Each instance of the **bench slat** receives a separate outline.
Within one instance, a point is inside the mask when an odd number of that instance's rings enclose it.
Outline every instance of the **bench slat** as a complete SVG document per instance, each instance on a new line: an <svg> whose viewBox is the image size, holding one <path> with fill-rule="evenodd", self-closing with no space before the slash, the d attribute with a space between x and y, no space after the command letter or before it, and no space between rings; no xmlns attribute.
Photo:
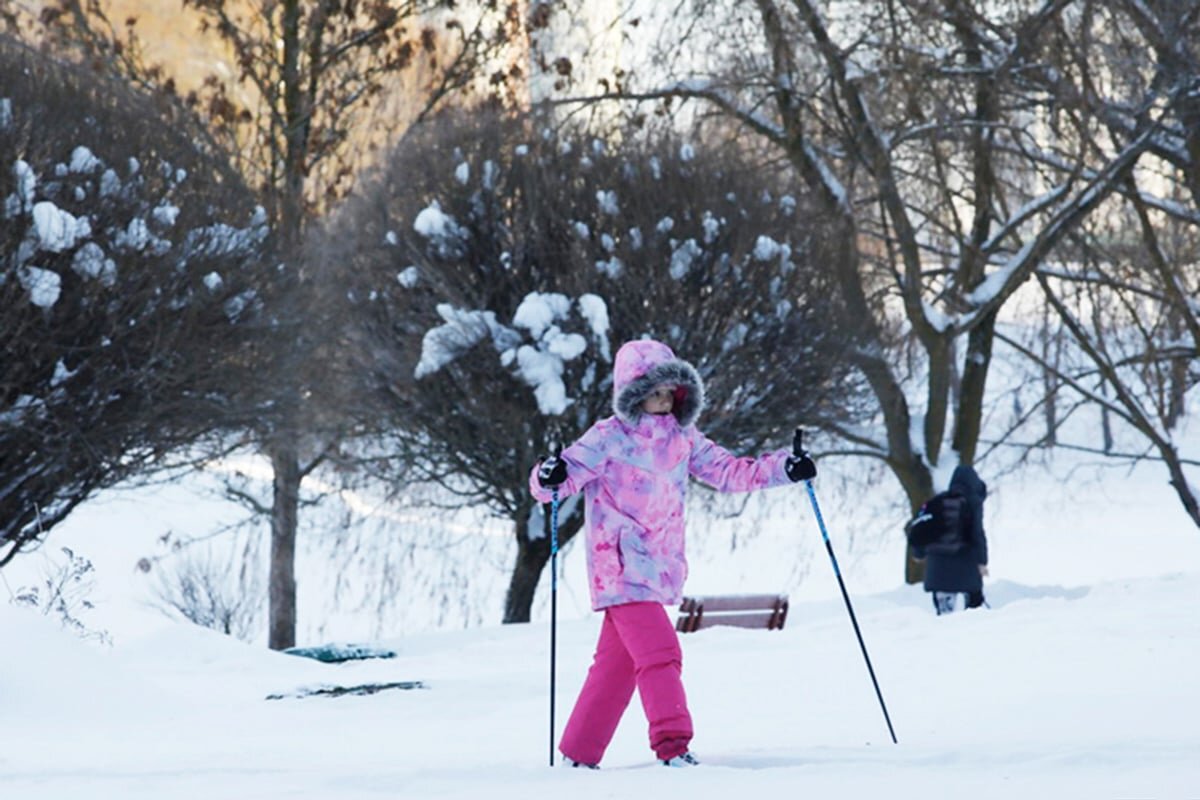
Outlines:
<svg viewBox="0 0 1200 800"><path fill-rule="evenodd" d="M787 603L787 597L775 594L762 594L750 595L699 596L690 598L684 598L684 602L691 599L694 607L699 606L703 607L705 613L716 611L733 611L767 609L774 609L778 600L782 597L783 602Z"/></svg>
<svg viewBox="0 0 1200 800"><path fill-rule="evenodd" d="M684 597L681 603L675 629L680 632L691 632L720 625L764 629L782 629L785 623L788 609L788 596L781 594L775 595L761 594L757 595L739 595Z"/></svg>
<svg viewBox="0 0 1200 800"><path fill-rule="evenodd" d="M727 626L747 628L767 628L774 613L759 611L757 612L722 613L705 613L696 624L695 631L716 626Z"/></svg>

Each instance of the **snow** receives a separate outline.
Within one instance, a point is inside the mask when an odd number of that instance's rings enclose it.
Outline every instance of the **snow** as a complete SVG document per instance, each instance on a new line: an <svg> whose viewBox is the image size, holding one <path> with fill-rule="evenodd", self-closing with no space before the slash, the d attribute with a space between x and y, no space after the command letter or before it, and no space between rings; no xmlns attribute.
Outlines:
<svg viewBox="0 0 1200 800"><path fill-rule="evenodd" d="M541 293L535 292L527 295L518 306L513 318L513 325L528 330L535 340L540 337L554 321L564 318L570 312L571 300L561 293Z"/></svg>
<svg viewBox="0 0 1200 800"><path fill-rule="evenodd" d="M453 233L458 228L452 218L441 211L439 204L436 201L418 213L413 226L415 231L426 238L435 239L444 237Z"/></svg>
<svg viewBox="0 0 1200 800"><path fill-rule="evenodd" d="M681 280L687 276L696 260L702 253L702 249L694 239L689 238L682 243L672 251L669 267L669 274L675 280Z"/></svg>
<svg viewBox="0 0 1200 800"><path fill-rule="evenodd" d="M32 208L37 182L37 175L29 164L23 160L17 160L14 165L13 170L16 186L16 201L20 210L28 210Z"/></svg>
<svg viewBox="0 0 1200 800"><path fill-rule="evenodd" d="M619 213L619 204L617 196L614 191L609 191L601 190L596 192L596 196L599 212L604 215L615 216Z"/></svg>
<svg viewBox="0 0 1200 800"><path fill-rule="evenodd" d="M156 222L166 227L170 227L174 225L178 217L180 210L178 207L170 204L164 204L157 207L152 211L152 215Z"/></svg>
<svg viewBox="0 0 1200 800"><path fill-rule="evenodd" d="M192 229L188 233L182 250L189 255L215 257L240 253L248 254L256 244L262 241L268 233L263 212L260 206L253 215L248 228L241 229L222 223Z"/></svg>
<svg viewBox="0 0 1200 800"><path fill-rule="evenodd" d="M780 251L780 244L767 235L759 235L756 240L753 256L757 261L768 261L778 256Z"/></svg>
<svg viewBox="0 0 1200 800"><path fill-rule="evenodd" d="M102 162L92 153L90 149L84 146L78 146L73 150L69 169L71 173L91 173L103 166Z"/></svg>
<svg viewBox="0 0 1200 800"><path fill-rule="evenodd" d="M838 206L843 211L849 213L850 206L845 186L840 181L821 154L806 140L803 147L804 153L809 162L816 167L827 190Z"/></svg>
<svg viewBox="0 0 1200 800"><path fill-rule="evenodd" d="M565 385L562 380L563 368L563 359L559 356L528 345L523 345L515 352L519 375L533 388L539 412L550 416L562 414L570 404Z"/></svg>
<svg viewBox="0 0 1200 800"><path fill-rule="evenodd" d="M121 188L121 183L116 171L107 168L101 176L99 193L101 197L107 197L116 194Z"/></svg>
<svg viewBox="0 0 1200 800"><path fill-rule="evenodd" d="M17 396L7 411L0 412L0 424L15 425L20 423L30 409L39 410L44 407L43 400L27 394L22 394Z"/></svg>
<svg viewBox="0 0 1200 800"><path fill-rule="evenodd" d="M610 358L609 333L609 317L606 303L600 296L593 294L584 294L577 300L581 313L587 321L595 338L600 344L603 357L607 362Z"/></svg>
<svg viewBox="0 0 1200 800"><path fill-rule="evenodd" d="M562 414L572 402L562 378L565 368L564 363L582 355L587 350L587 339L580 334L562 331L555 323L569 317L573 303L564 294L532 292L525 297L514 314L513 325L526 330L535 341L535 345L523 345L514 353L518 376L533 389L539 412L550 416ZM596 307L597 300L602 307L604 302L594 295L585 295L580 301L581 313L595 315L599 313ZM502 362L509 365L511 358L505 357ZM597 323L590 321L594 332Z"/></svg>
<svg viewBox="0 0 1200 800"><path fill-rule="evenodd" d="M231 298L224 303L223 310L228 319L235 322L249 309L255 307L259 301L257 293L252 289L248 289Z"/></svg>
<svg viewBox="0 0 1200 800"><path fill-rule="evenodd" d="M421 378L441 369L489 337L502 365L513 370L518 378L531 387L540 413L553 416L562 414L573 402L563 378L566 362L579 358L588 349L589 339L580 333L565 330L556 323L567 321L576 307L604 360L610 358L607 308L599 295L585 294L574 302L564 294L552 292L531 292L522 300L514 314L511 328L499 323L492 311L460 309L442 303L436 308L444 323L427 331L422 341L422 352L414 377ZM532 342L523 344L522 330Z"/></svg>
<svg viewBox="0 0 1200 800"><path fill-rule="evenodd" d="M153 238L146 223L143 219L136 217L131 219L124 232L120 233L115 239L115 243L120 247L128 248L136 251L140 251L146 248Z"/></svg>
<svg viewBox="0 0 1200 800"><path fill-rule="evenodd" d="M1191 797L1200 785L1197 660L1200 650L1200 537L1175 506L1161 470L1148 464L1104 478L1080 479L1084 465L1074 462L995 481L987 512L993 552L990 609L935 618L921 589L899 585L895 537L871 554L849 524L836 468L827 468L815 485L860 627L899 741L893 745L803 491L772 490L785 501L768 516L779 533L763 548L693 539L692 592L722 591L749 575L760 590L812 553L782 632L718 628L683 636L686 687L698 732L692 746L704 764L688 771L658 768L646 746L643 714L635 697L598 772L548 768L549 627L544 585L533 624L432 631L374 642L397 657L332 664L267 651L203 629L155 617L134 602L128 533L144 529L148 497L96 527L101 515L85 512L57 535L63 542L90 542L105 557L97 569L109 588L96 613L126 602L106 618L111 647L70 635L53 618L5 601L19 584L14 564L0 574L0 625L20 655L0 660L0 725L13 733L0 751L0 795L45 800L231 797L354 800L381 797L512 800L569 795L575 800L651 795L712 800L811 797L925 799L935 796L1006 800L1016 797ZM579 552L567 549L558 590L556 726L559 733L590 662L600 617L578 608L586 592ZM426 688L338 698L293 696L305 687L419 680ZM482 559L461 567L477 577L505 567ZM175 504L180 521L202 509ZM324 641L358 640L335 632Z"/></svg>
<svg viewBox="0 0 1200 800"><path fill-rule="evenodd" d="M401 286L405 288L413 288L417 283L419 279L419 271L417 267L410 265L397 274L397 279Z"/></svg>
<svg viewBox="0 0 1200 800"><path fill-rule="evenodd" d="M724 337L721 347L722 352L728 352L743 345L750 331L750 327L745 323L737 323L731 327Z"/></svg>
<svg viewBox="0 0 1200 800"><path fill-rule="evenodd" d="M77 241L90 235L91 227L86 217L76 217L48 201L40 201L33 205L33 215L34 227L38 237L38 247L49 252L60 252L73 248Z"/></svg>
<svg viewBox="0 0 1200 800"><path fill-rule="evenodd" d="M51 379L50 384L51 388L56 388L74 376L76 372L69 369L61 359L56 362L54 373Z"/></svg>
<svg viewBox="0 0 1200 800"><path fill-rule="evenodd" d="M58 300L61 293L61 277L56 273L50 270L32 266L18 268L18 278L23 288L29 292L30 302L41 308L51 308Z"/></svg>
<svg viewBox="0 0 1200 800"><path fill-rule="evenodd" d="M564 333L553 327L545 337L547 352L565 361L573 360L579 356L586 350L587 340L582 336L576 333Z"/></svg>
<svg viewBox="0 0 1200 800"><path fill-rule="evenodd" d="M485 339L501 333L494 312L462 309L444 303L438 305L436 310L445 323L427 331L423 337L421 357L415 369L414 376L419 379L440 370L459 356Z"/></svg>
<svg viewBox="0 0 1200 800"><path fill-rule="evenodd" d="M500 174L500 170L497 164L490 160L485 160L483 168L482 186L489 191L493 191L496 187L496 181Z"/></svg>
<svg viewBox="0 0 1200 800"><path fill-rule="evenodd" d="M943 332L949 329L953 325L953 320L930 302L924 299L922 301L923 313L928 324L936 331Z"/></svg>

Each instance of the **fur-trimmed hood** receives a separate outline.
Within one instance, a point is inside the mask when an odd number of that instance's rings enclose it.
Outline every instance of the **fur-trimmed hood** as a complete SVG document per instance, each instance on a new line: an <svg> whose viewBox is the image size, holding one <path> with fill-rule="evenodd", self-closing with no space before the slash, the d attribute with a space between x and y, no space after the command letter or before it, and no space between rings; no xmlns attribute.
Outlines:
<svg viewBox="0 0 1200 800"><path fill-rule="evenodd" d="M644 339L627 342L617 351L614 367L614 385L613 410L617 417L628 424L636 424L644 414L641 405L654 388L665 383L673 383L679 387L672 412L682 428L686 428L695 423L704 407L705 398L703 382L694 366L676 356L668 346L658 341Z"/></svg>

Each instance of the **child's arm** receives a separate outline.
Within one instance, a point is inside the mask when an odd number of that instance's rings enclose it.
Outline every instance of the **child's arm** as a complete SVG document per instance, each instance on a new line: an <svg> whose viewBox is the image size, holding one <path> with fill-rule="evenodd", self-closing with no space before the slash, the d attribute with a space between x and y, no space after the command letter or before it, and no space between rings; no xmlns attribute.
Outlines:
<svg viewBox="0 0 1200 800"><path fill-rule="evenodd" d="M693 446L688 473L716 489L725 492L741 492L788 484L792 482L786 473L785 465L790 453L786 450L774 451L755 458L735 456L692 428Z"/></svg>
<svg viewBox="0 0 1200 800"><path fill-rule="evenodd" d="M562 499L582 491L585 486L602 474L607 455L602 445L602 438L594 426L578 440L566 449L558 456L566 465L567 475L565 481L558 486L558 497ZM531 493L539 502L546 503L552 501L552 490L542 486L538 479L539 463L535 464L530 474L529 485Z"/></svg>

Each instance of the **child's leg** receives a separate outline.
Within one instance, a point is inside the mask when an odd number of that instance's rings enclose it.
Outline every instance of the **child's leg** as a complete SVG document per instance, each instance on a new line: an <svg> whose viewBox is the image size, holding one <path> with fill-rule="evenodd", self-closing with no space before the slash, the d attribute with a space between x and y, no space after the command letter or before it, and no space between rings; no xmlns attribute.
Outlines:
<svg viewBox="0 0 1200 800"><path fill-rule="evenodd" d="M941 615L954 612L957 604L957 593L936 591L932 592L933 602L937 615Z"/></svg>
<svg viewBox="0 0 1200 800"><path fill-rule="evenodd" d="M635 687L634 664L621 639L611 617L609 609L605 614L593 662L560 741L559 749L566 757L582 763L593 764L599 763L631 698Z"/></svg>
<svg viewBox="0 0 1200 800"><path fill-rule="evenodd" d="M681 678L682 654L677 634L663 606L657 603L641 602L612 607L608 611L633 662L637 686L649 723L650 744L660 759L668 759L686 752L694 731Z"/></svg>

